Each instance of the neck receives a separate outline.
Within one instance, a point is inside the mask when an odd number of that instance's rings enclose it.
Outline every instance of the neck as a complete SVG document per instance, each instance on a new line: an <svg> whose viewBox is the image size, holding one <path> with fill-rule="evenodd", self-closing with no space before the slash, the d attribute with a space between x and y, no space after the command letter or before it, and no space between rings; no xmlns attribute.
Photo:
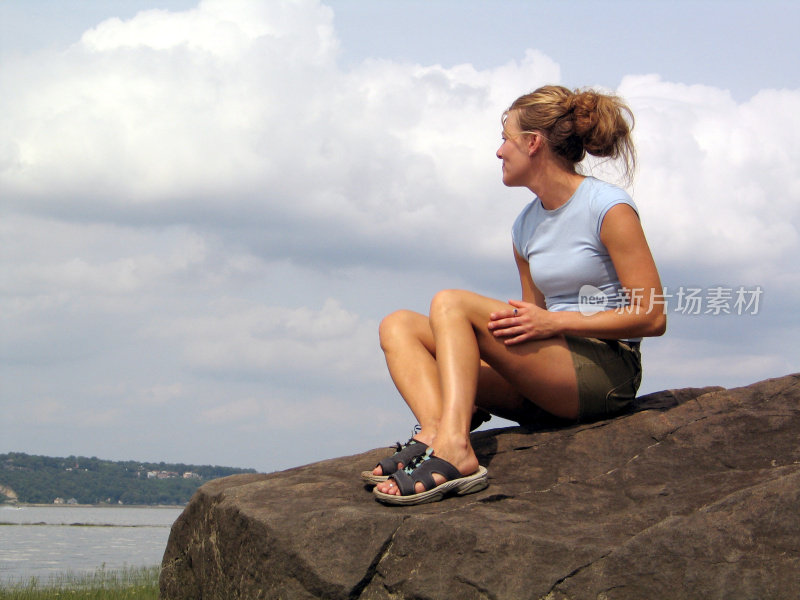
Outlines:
<svg viewBox="0 0 800 600"><path fill-rule="evenodd" d="M571 170L567 170L551 161L547 161L543 168L537 170L533 181L528 186L531 191L536 194L545 209L554 210L565 204L573 195L585 177Z"/></svg>

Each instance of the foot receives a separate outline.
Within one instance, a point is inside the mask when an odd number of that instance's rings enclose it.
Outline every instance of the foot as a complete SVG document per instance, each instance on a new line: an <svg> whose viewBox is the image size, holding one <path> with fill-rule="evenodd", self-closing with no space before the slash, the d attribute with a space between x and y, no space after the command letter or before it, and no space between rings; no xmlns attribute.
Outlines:
<svg viewBox="0 0 800 600"><path fill-rule="evenodd" d="M468 440L464 441L450 441L437 439L433 445L433 453L438 457L450 463L464 476L470 475L476 472L479 466L478 460ZM381 493L395 495L402 495L391 475L387 480L376 485L376 489ZM434 482L437 486L447 481L440 473L433 473ZM415 493L420 493L426 491L425 486L418 481L415 485Z"/></svg>
<svg viewBox="0 0 800 600"><path fill-rule="evenodd" d="M409 461L426 450L428 445L412 437L409 441L402 445L398 443L394 455L383 460L373 469L372 474L377 477L381 477L385 475L390 475L406 466L402 457L406 456ZM384 473L384 466L388 467L386 473ZM394 468L391 467L394 463Z"/></svg>
<svg viewBox="0 0 800 600"><path fill-rule="evenodd" d="M410 452L409 461L415 456L422 453L432 442L435 436L429 434L424 430L420 430L404 445L398 447L395 456L400 453L409 446L410 442L413 441L422 444L421 452ZM385 473L380 463L373 469L372 474L377 477L381 477L385 475L390 475L398 470L405 468L405 462L402 458L398 461L393 461L396 465L396 469ZM384 461L383 460L384 464L389 464ZM404 453L409 455L409 452Z"/></svg>
<svg viewBox="0 0 800 600"><path fill-rule="evenodd" d="M388 494L380 492L377 488L373 489L375 499L387 505L409 506L439 501L450 495L465 495L478 492L488 487L488 473L485 467L480 466L472 473L466 476L461 473L450 463L434 455L432 449L428 448L424 456L416 458L408 470L399 471L392 476L401 494ZM426 489L419 492L416 483L422 483ZM437 483L433 478L437 475L441 475L441 483Z"/></svg>
<svg viewBox="0 0 800 600"><path fill-rule="evenodd" d="M416 432L404 445L396 444L396 451L392 456L382 459L374 469L370 471L362 471L361 475L361 479L369 485L373 485L385 482L389 475L405 468L411 461L425 452L429 448L427 440L431 439L421 431Z"/></svg>

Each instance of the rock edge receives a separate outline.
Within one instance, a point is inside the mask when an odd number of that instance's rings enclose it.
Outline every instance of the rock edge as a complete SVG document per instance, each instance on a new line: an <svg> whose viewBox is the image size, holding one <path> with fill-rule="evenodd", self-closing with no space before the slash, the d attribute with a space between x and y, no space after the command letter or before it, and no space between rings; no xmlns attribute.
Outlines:
<svg viewBox="0 0 800 600"><path fill-rule="evenodd" d="M729 390L714 388L672 390L641 397L632 412L609 420L566 427L507 428L472 434L480 462L490 470L490 486L480 493L416 507L386 507L376 502L359 480L359 472L390 452L380 449L275 473L231 476L202 485L173 527L162 564L160 587L162 600L259 598L314 599L529 599L789 598L800 588L800 516L800 373Z"/></svg>

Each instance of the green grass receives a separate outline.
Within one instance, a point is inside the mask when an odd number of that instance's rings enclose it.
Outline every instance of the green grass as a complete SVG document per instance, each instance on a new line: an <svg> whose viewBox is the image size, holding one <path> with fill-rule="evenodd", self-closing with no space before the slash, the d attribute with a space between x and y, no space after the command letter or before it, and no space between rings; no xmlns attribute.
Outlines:
<svg viewBox="0 0 800 600"><path fill-rule="evenodd" d="M65 573L42 580L38 578L14 582L0 582L0 600L50 600L54 599L75 600L158 600L158 580L160 572L160 566L138 568L130 568L108 571L103 567L91 574L83 574Z"/></svg>

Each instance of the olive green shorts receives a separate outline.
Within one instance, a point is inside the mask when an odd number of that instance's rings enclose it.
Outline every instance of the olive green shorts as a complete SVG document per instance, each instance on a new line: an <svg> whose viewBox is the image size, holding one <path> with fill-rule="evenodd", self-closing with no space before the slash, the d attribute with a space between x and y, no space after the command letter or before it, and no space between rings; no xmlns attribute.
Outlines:
<svg viewBox="0 0 800 600"><path fill-rule="evenodd" d="M616 340L605 340L567 335L565 338L572 355L578 386L580 409L579 420L588 421L606 417L624 410L634 400L641 381L642 371L639 344Z"/></svg>

